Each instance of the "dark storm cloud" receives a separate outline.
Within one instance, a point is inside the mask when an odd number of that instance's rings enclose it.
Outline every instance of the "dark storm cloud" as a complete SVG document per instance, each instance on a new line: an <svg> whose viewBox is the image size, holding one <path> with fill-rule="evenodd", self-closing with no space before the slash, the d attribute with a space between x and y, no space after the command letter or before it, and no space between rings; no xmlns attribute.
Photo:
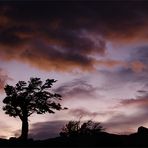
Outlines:
<svg viewBox="0 0 148 148"><path fill-rule="evenodd" d="M135 34L139 34L139 31L143 31L143 30L147 24L146 18L148 14L147 5L141 2L134 2L134 7L132 1L131 3L117 2L91 2L71 2L67 3L57 2L47 2L41 3L39 2L35 3L27 2L22 3L17 3L12 5L11 9L9 9L5 12L5 16L6 16L19 23L31 25L38 29L42 28L41 32L46 33L48 36L53 35L53 38L59 37L61 40L61 36L68 40L70 36L67 36L67 32L68 30L72 31L84 29L93 31L97 31L100 35L113 37L118 36L118 38L134 37ZM65 34L59 33L59 29L61 32L65 32ZM68 32L70 34L72 33Z"/></svg>
<svg viewBox="0 0 148 148"><path fill-rule="evenodd" d="M11 3L5 2L1 2L0 22L1 26L0 31L0 56L2 60L13 60L13 59L25 62L33 66L46 70L53 70L70 71L74 69L89 70L93 70L96 63L103 63L100 61L96 61L96 59L90 55L94 54L100 56L105 55L106 49L106 43L108 40L112 41L125 42L135 39L147 38L146 34L147 30L147 17L148 13L146 5L140 2L134 3L134 7L132 2L127 3L111 2L75 2L69 2L65 3L61 2L28 2L17 2Z"/></svg>
<svg viewBox="0 0 148 148"><path fill-rule="evenodd" d="M27 62L33 65L42 69L49 70L49 69L58 70L64 71L73 69L74 68L80 68L84 70L89 70L94 69L93 64L95 63L95 59L94 59L88 56L93 50L94 49L91 47L91 43L89 46L89 41L81 39L79 41L82 46L83 47L77 47L70 45L68 46L71 46L71 49L63 46L64 45L58 46L57 47L56 42L57 42L58 45L58 41L49 41L50 42L54 42L49 44L46 42L38 40L32 40L32 42L29 41L29 46L28 44L24 44L20 46L20 41L21 43L26 42L27 39L23 39L23 42L21 40L17 40L19 42L17 48L9 47L4 47L4 45L0 45L2 46L0 50L1 54L1 58L7 60L12 60L14 59ZM16 40L14 36L11 42L11 46L14 42L13 39Z"/></svg>
<svg viewBox="0 0 148 148"><path fill-rule="evenodd" d="M83 34L82 28L78 28L74 29L69 26L69 28L63 24L68 19L63 13L67 14L65 12L59 13L61 8L57 5L53 5L54 9L50 4L46 5L40 5L36 4L35 6L26 4L25 5L19 4L10 5L10 7L2 16L9 20L6 22L4 27L0 29L0 42L1 50L0 48L1 56L2 60L13 60L13 59L27 62L34 66L47 70L51 69L56 70L66 71L67 70L71 70L77 67L84 70L90 70L94 68L93 66L95 59L88 56L92 53L104 54L105 48L105 41L101 38L96 46L95 42L93 40ZM63 6L61 10L64 10ZM54 13L51 11L55 11ZM11 26L9 25L11 22Z"/></svg>
<svg viewBox="0 0 148 148"><path fill-rule="evenodd" d="M86 99L87 98L95 98L95 93L97 89L96 87L92 86L92 84L89 84L86 80L80 79L74 79L73 81L65 83L54 90L54 91L59 93L65 98L74 98L72 97L76 98L77 97L78 99L81 98L81 97Z"/></svg>

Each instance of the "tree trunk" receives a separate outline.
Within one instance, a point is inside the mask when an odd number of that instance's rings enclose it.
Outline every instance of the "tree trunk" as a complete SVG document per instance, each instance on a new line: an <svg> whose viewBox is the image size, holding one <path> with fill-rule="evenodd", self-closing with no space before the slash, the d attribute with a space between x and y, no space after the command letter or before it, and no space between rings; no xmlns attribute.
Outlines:
<svg viewBox="0 0 148 148"><path fill-rule="evenodd" d="M28 117L26 115L24 118L23 116L22 123L22 130L20 138L24 140L27 140L28 136L28 125L29 127L28 122Z"/></svg>

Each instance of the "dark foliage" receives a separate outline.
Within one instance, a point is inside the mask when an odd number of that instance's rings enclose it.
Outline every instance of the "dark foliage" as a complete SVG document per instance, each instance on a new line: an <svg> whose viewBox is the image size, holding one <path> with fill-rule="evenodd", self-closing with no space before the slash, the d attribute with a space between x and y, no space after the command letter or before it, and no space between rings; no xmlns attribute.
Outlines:
<svg viewBox="0 0 148 148"><path fill-rule="evenodd" d="M60 133L61 136L67 137L82 136L88 136L98 134L99 132L103 132L105 129L101 126L99 122L94 122L90 120L87 120L89 121L83 123L82 125L80 122L81 121L69 121L69 123L65 125L65 126Z"/></svg>

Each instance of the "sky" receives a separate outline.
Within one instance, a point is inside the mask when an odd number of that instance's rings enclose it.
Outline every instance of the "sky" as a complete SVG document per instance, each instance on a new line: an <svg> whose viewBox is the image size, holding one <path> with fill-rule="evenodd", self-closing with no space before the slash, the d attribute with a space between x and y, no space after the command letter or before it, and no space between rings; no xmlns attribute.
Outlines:
<svg viewBox="0 0 148 148"><path fill-rule="evenodd" d="M4 105L2 102L5 97L4 86L8 84L13 86L20 80L28 81L32 77L40 77L44 82L47 78L58 80L53 87L52 90L62 95L62 99L61 104L69 109L68 110L58 111L54 114L37 115L33 114L29 119L29 136L36 139L44 139L57 136L63 126L70 120L79 120L83 121L90 120L100 122L106 130L108 132L119 134L128 134L137 131L138 126L144 126L148 127L148 18L148 3L145 1L132 1L134 0L124 1L119 0L117 1L37 1L14 1L0 2L0 118L0 138L9 138L15 136L19 136L21 127L21 121L17 118L13 118L6 115L2 109Z"/></svg>

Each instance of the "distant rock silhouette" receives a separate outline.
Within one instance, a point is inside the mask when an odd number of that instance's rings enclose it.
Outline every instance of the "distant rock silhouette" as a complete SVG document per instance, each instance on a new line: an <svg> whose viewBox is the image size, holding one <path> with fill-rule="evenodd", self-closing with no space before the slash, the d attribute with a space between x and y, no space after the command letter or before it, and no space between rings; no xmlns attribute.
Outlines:
<svg viewBox="0 0 148 148"><path fill-rule="evenodd" d="M148 134L148 128L141 126L138 128L138 134Z"/></svg>

